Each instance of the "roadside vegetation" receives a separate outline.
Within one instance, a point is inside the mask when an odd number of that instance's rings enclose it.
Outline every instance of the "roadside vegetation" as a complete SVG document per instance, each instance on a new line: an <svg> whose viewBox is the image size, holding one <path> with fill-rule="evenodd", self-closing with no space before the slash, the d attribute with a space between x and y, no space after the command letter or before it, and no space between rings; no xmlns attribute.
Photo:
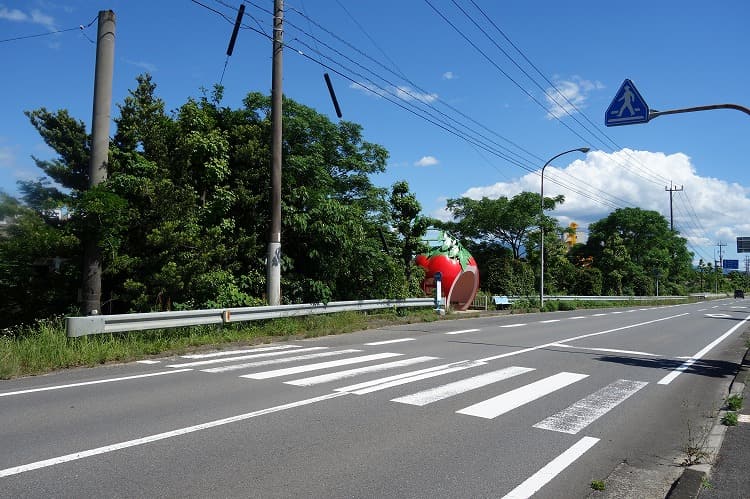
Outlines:
<svg viewBox="0 0 750 499"><path fill-rule="evenodd" d="M143 359L158 355L175 355L206 348L220 348L230 345L254 345L279 341L284 341L347 333L381 326L387 324L430 322L439 319L433 310L387 310L368 314L352 312L240 323L223 326L199 326L128 333L103 334L71 338L66 337L64 317L57 317L36 321L31 324L4 330L0 339L0 379L39 374L65 368L80 367L90 367L110 362L125 362Z"/></svg>

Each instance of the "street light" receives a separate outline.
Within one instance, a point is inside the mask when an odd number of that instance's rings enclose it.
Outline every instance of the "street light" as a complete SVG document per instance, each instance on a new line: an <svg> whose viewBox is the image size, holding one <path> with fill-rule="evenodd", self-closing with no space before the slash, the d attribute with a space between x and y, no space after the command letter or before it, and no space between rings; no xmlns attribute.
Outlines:
<svg viewBox="0 0 750 499"><path fill-rule="evenodd" d="M584 153L589 152L590 148L586 147L579 148L568 150L560 153L554 156L547 161L542 168L541 173L541 187L540 192L541 198L540 205L541 209L540 228L541 239L540 250L540 265L541 269L540 278L540 310L543 310L544 306L544 231L543 226L544 204L544 173L545 169L552 161L561 156L569 153L578 151Z"/></svg>

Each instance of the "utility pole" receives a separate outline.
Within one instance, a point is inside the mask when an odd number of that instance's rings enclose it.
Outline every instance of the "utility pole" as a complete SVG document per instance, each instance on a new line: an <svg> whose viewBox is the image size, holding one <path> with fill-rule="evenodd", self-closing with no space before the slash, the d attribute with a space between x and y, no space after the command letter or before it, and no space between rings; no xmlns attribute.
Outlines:
<svg viewBox="0 0 750 499"><path fill-rule="evenodd" d="M665 191L669 192L670 198L670 225L671 231L674 231L673 214L673 192L679 191L683 191L684 186L680 186L679 188L673 186L671 181L668 189L665 185Z"/></svg>
<svg viewBox="0 0 750 499"><path fill-rule="evenodd" d="M728 244L720 242L717 245L719 249L719 265L723 270L723 257L722 248Z"/></svg>
<svg viewBox="0 0 750 499"><path fill-rule="evenodd" d="M272 74L272 109L271 113L272 127L271 203L271 223L267 255L267 296L268 304L274 306L280 304L280 298L281 230L281 190L282 156L282 81L283 67L282 60L283 38L283 0L274 0L273 35Z"/></svg>
<svg viewBox="0 0 750 499"><path fill-rule="evenodd" d="M97 50L96 57L92 125L92 144L89 167L89 187L92 188L106 180L109 148L109 135L114 59L115 23L115 15L112 10L98 12ZM84 315L95 315L101 312L101 252L97 234L85 234L82 290L83 310Z"/></svg>

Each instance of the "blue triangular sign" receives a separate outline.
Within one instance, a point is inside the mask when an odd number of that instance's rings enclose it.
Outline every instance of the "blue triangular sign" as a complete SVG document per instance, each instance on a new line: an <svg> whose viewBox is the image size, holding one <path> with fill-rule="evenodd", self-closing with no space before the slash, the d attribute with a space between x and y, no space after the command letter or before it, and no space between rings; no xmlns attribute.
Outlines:
<svg viewBox="0 0 750 499"><path fill-rule="evenodd" d="M616 126L632 124L645 123L649 121L649 108L645 101L631 80L625 79L608 108L605 115L605 126Z"/></svg>

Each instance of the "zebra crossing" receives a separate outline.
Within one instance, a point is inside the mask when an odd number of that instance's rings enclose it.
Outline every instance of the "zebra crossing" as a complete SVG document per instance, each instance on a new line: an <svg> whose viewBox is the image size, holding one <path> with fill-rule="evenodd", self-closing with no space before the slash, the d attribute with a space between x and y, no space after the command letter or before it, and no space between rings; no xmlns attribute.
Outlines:
<svg viewBox="0 0 750 499"><path fill-rule="evenodd" d="M502 383L513 378L521 378L537 371L534 367L512 366L483 372L490 362L482 360L467 360L447 362L435 356L407 356L401 353L389 352L370 353L357 348L304 347L299 345L288 344L203 354L186 355L181 357L185 361L169 364L169 369L194 369L211 374L237 372L239 378L251 380L279 380L288 385L306 387L331 384L333 393L356 395L364 395L431 379L434 386L390 399L390 402L418 407L424 407L487 387L499 387L499 393L455 411L456 415L492 420L512 411L588 378L588 373L561 372L537 379L510 390L503 390ZM533 425L534 428L570 434L576 434L644 388L648 382L621 379L607 385ZM440 377L460 373L466 377L436 385ZM372 375L383 376L337 387L336 382L354 381ZM311 374L302 378L297 375Z"/></svg>

